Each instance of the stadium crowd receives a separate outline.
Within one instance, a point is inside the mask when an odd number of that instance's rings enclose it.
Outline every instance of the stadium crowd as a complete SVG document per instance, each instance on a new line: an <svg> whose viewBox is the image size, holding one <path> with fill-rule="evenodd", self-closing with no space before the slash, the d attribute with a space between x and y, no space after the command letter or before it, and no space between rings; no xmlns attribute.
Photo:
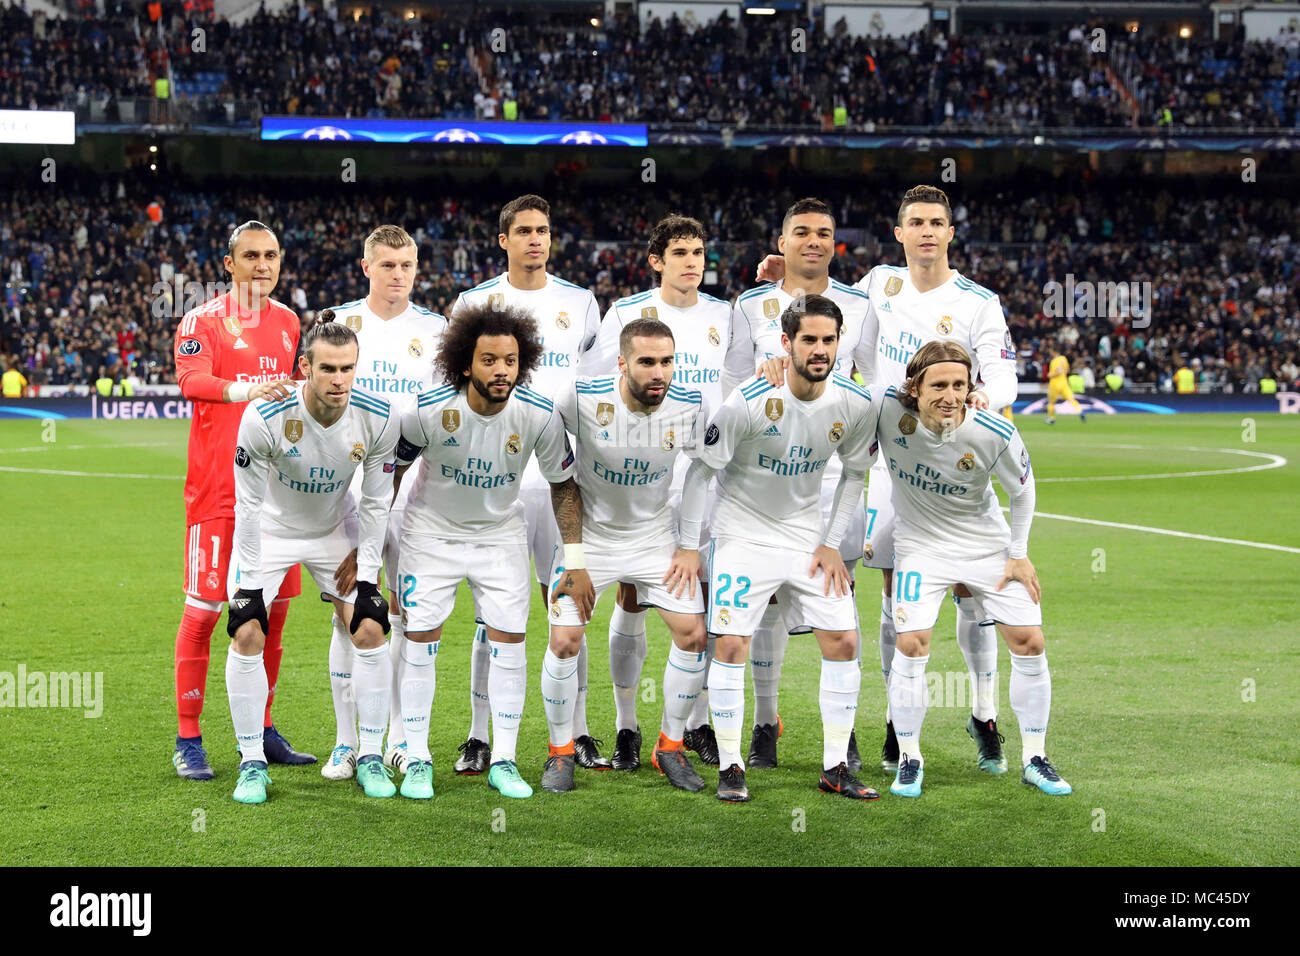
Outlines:
<svg viewBox="0 0 1300 956"><path fill-rule="evenodd" d="M334 203L306 185L277 185L274 198L254 188L172 190L161 200L144 177L61 189L57 199L36 205L19 189L0 192L0 274L6 285L0 332L0 365L19 368L32 385L87 384L134 375L143 383L173 382L173 332L184 311L225 290L224 241L235 223L254 217L277 228L285 255L276 296L310 322L316 310L364 296L360 241L380 221L404 224L420 243L421 276L413 299L445 314L458 292L498 273L505 263L495 241L499 205L522 189L498 185L471 193L442 182L362 194L347 204ZM1102 386L1108 374L1119 374L1128 388L1171 390L1173 373L1186 362L1206 389L1250 391L1269 378L1285 389L1299 389L1300 311L1296 204L1227 194L1189 195L1185 185L1165 184L1115 203L1108 185L1022 180L1015 185L974 191L955 202L952 265L1000 295L1015 340L1022 380L1041 381L1052 354L1067 353L1085 379ZM706 289L728 298L753 285L756 265L773 248L783 210L806 190L779 182L745 186L715 178L683 188L661 184L642 195L574 187L555 177L541 190L553 203L554 236L549 271L593 290L601 307L656 284L643 247L651 225L670 210L699 216L714 232ZM892 237L894 197L907 187L881 186L869 201L847 183L820 190L836 210L840 248L832 274L852 284L877 263L902 264L900 248ZM1049 283L1137 283L1131 314L1149 288L1152 322L1145 328L1141 313L1124 318L1122 303L1076 316L1051 304Z"/></svg>
<svg viewBox="0 0 1300 956"><path fill-rule="evenodd" d="M647 26L625 13L594 27L576 16L524 8L439 8L413 20L377 8L356 20L305 7L274 15L263 12L238 27L217 19L197 49L191 31L196 15L171 2L154 25L144 5L105 17L46 20L12 4L0 10L0 108L71 108L102 104L110 121L119 100L154 98L154 81L171 73L178 86L167 94L197 109L194 119L220 119L225 104L254 103L262 113L331 116L491 118L743 126L826 126L869 131L901 126L1018 131L1062 127L1295 127L1300 93L1294 45L1148 37L1120 41L1143 70L1130 92L1112 83L1111 59L1092 53L1089 34L1079 25L1048 34L889 38L852 37L842 24L813 25L804 51L793 52L789 25L723 17L703 25L654 20ZM216 76L217 86L186 85L186 81Z"/></svg>

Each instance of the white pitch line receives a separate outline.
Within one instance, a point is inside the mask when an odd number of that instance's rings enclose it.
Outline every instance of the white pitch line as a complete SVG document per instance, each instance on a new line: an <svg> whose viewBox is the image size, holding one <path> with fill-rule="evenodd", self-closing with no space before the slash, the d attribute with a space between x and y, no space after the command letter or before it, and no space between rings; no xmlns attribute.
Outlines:
<svg viewBox="0 0 1300 956"><path fill-rule="evenodd" d="M183 480L185 476L181 475L165 475L118 473L99 473L80 471L28 468L0 466L0 472L39 474L59 476L91 477L102 478L147 479Z"/></svg>
<svg viewBox="0 0 1300 956"><path fill-rule="evenodd" d="M1268 453L1256 452L1238 449L1215 449L1186 446L1178 446L1175 450L1209 453L1233 454L1265 459L1265 463L1246 467L1170 473L1084 477L1077 476L1061 477L1035 477L1036 483L1055 483L1134 480L1211 476L1237 474L1274 469L1287 465L1288 461L1285 457ZM1142 446L1132 446L1110 445L1116 448L1139 448Z"/></svg>
<svg viewBox="0 0 1300 956"><path fill-rule="evenodd" d="M1268 543L1220 537L1117 522L1113 522L1035 511L1035 518L1039 517L1092 525L1158 534L1183 538L1251 547L1261 549L1300 554L1300 548L1279 545ZM1010 511L1008 507L1002 511Z"/></svg>
<svg viewBox="0 0 1300 956"><path fill-rule="evenodd" d="M5 449L0 449L0 454L70 450L103 449L137 447L156 447L181 446L174 442L149 442L102 444L86 444L66 445L52 442L38 446L34 446Z"/></svg>

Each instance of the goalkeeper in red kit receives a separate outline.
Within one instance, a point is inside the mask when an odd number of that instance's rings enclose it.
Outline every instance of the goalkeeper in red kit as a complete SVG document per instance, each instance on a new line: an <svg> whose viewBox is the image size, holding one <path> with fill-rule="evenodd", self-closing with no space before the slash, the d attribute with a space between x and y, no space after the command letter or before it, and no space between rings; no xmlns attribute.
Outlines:
<svg viewBox="0 0 1300 956"><path fill-rule="evenodd" d="M299 342L300 320L292 310L270 298L280 275L280 245L268 226L252 220L237 227L231 234L224 262L234 289L184 314L175 336L175 359L181 392L193 405L185 489L186 521L185 606L175 645L175 683L179 729L173 762L180 777L203 781L214 777L203 747L199 724L209 663L210 638L226 600L227 576L234 529L234 459L239 425L248 400L285 398L293 391L290 379ZM314 764L315 756L296 752L271 724L271 708L282 655L282 634L289 598L300 594L300 573L297 566L287 576L270 608L264 660L269 689L265 713L265 751L270 763Z"/></svg>

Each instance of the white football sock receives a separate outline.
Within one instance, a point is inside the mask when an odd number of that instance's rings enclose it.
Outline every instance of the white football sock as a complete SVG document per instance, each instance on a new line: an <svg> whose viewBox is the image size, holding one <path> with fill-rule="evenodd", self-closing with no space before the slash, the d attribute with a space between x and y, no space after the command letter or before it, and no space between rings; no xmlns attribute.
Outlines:
<svg viewBox="0 0 1300 956"><path fill-rule="evenodd" d="M405 722L401 701L401 690L405 669L405 628L398 614L390 617L391 631L389 638L390 661L392 667L393 683L390 695L390 714L386 744L389 748L397 746L406 741Z"/></svg>
<svg viewBox="0 0 1300 956"><path fill-rule="evenodd" d="M470 666L471 698L471 724L468 737L474 739L488 742L490 710L489 687L490 651L486 628L480 622L476 627L473 638Z"/></svg>
<svg viewBox="0 0 1300 956"><path fill-rule="evenodd" d="M714 658L717 637L713 634L708 634L705 656L705 661L707 665L704 684L688 718L687 729L696 729L708 725L710 720L709 678L711 674L711 665Z"/></svg>
<svg viewBox="0 0 1300 956"><path fill-rule="evenodd" d="M413 642L403 638L399 648L404 665L399 690L400 695L399 708L410 760L432 761L428 743L431 715L431 707L436 693L436 663L440 642ZM392 732L390 724L390 746Z"/></svg>
<svg viewBox="0 0 1300 956"><path fill-rule="evenodd" d="M390 698L392 689L392 666L389 649L385 644L375 648L366 649L354 648L353 679L357 705L359 737L358 760L368 755L382 755L383 740L390 714Z"/></svg>
<svg viewBox="0 0 1300 956"><path fill-rule="evenodd" d="M588 663L588 647L585 633L576 659L576 682L573 694L573 704L572 727L575 736L590 736L587 719Z"/></svg>
<svg viewBox="0 0 1300 956"><path fill-rule="evenodd" d="M893 608L892 599L888 591L882 591L879 637L880 654L882 665L882 674L885 683L887 704L886 713L887 722L892 720L888 691L892 664L896 650L897 638L893 616Z"/></svg>
<svg viewBox="0 0 1300 956"><path fill-rule="evenodd" d="M755 714L754 721L756 725L776 725L778 720L779 685L783 660L789 637L779 605L768 604L751 641L750 655L752 680L755 699Z"/></svg>
<svg viewBox="0 0 1300 956"><path fill-rule="evenodd" d="M977 721L997 720L997 660L998 648L997 633L993 624L981 625L976 616L974 600L970 598L953 599L957 606L956 625L957 642L966 662L971 681L972 714Z"/></svg>
<svg viewBox="0 0 1300 956"><path fill-rule="evenodd" d="M745 765L740 753L744 713L744 663L730 664L714 659L709 667L710 699L709 705L720 757L719 768L724 771L734 764L744 769Z"/></svg>
<svg viewBox="0 0 1300 956"><path fill-rule="evenodd" d="M688 717L700 693L706 676L707 666L704 653L683 650L671 644L663 682L663 713L660 731L671 740L682 741Z"/></svg>
<svg viewBox="0 0 1300 956"><path fill-rule="evenodd" d="M355 697L352 685L352 667L353 645L346 628L336 613L332 619L333 629L329 649L329 663L331 690L336 721L336 745L349 745L355 750L358 744Z"/></svg>
<svg viewBox="0 0 1300 956"><path fill-rule="evenodd" d="M490 641L490 664L488 678L488 693L491 703L492 729L491 763L505 760L514 761L526 692L526 667L525 642L511 643Z"/></svg>
<svg viewBox="0 0 1300 956"><path fill-rule="evenodd" d="M609 666L613 685L616 708L616 730L635 730L639 727L636 710L636 701L642 670L647 653L645 613L630 614L616 603L611 619L609 630Z"/></svg>
<svg viewBox="0 0 1300 956"><path fill-rule="evenodd" d="M544 657L541 679L541 688L548 725L549 743L560 748L574 740L573 725L573 705L578 681L577 677L578 657L560 659L549 646Z"/></svg>
<svg viewBox="0 0 1300 956"><path fill-rule="evenodd" d="M889 684L889 696L895 732L898 741L900 757L904 754L909 758L925 763L920 750L921 730L928 703L928 690L925 675L929 655L911 658L905 656L897 649L892 663Z"/></svg>
<svg viewBox="0 0 1300 956"><path fill-rule="evenodd" d="M823 769L831 769L846 761L849 739L853 729L861 681L861 670L858 660L833 661L823 658L821 668L819 701L823 725Z"/></svg>
<svg viewBox="0 0 1300 956"><path fill-rule="evenodd" d="M1010 704L1018 720L1022 739L1022 764L1027 765L1034 756L1045 757L1045 740L1051 705L1051 681L1045 654L1023 656L1012 653L1010 657L1012 670L1009 691Z"/></svg>
<svg viewBox="0 0 1300 956"><path fill-rule="evenodd" d="M233 641L228 650L225 673L230 711L241 755L241 761L266 761L263 744L264 716L269 689L262 652L249 656L235 653Z"/></svg>

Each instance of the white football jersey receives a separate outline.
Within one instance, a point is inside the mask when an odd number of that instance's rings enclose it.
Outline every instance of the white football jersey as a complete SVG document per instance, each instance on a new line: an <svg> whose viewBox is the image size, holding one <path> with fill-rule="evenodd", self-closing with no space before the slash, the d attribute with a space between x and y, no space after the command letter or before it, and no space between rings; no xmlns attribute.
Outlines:
<svg viewBox="0 0 1300 956"><path fill-rule="evenodd" d="M397 459L404 463L420 458L419 470L406 507L402 536L413 533L447 539L472 540L486 544L524 544L526 535L522 504L518 501L521 481L528 460L535 455L544 479L558 484L572 475L574 459L564 427L550 400L525 387L516 387L502 410L495 415L481 416L469 406L466 387L445 386L419 395L416 407L403 415Z"/></svg>
<svg viewBox="0 0 1300 956"><path fill-rule="evenodd" d="M260 577L260 534L265 533L293 537L319 536L338 529L351 508L347 492L355 471L364 470L359 516L358 576L360 580L376 581L393 481L394 449L399 437L400 418L386 401L354 387L342 417L326 429L305 409L304 382L285 401L250 401L241 419L235 456L236 522L235 543L241 575Z"/></svg>
<svg viewBox="0 0 1300 956"><path fill-rule="evenodd" d="M819 399L807 403L792 396L788 383L776 389L761 379L732 392L709 424L698 458L718 472L718 497L712 524L714 536L740 538L766 546L813 552L825 539L820 497L823 473L832 455L840 456L847 467L865 471L876 453L876 406L867 390L845 378L832 375Z"/></svg>
<svg viewBox="0 0 1300 956"><path fill-rule="evenodd" d="M782 342L781 316L794 300L794 296L786 290L786 280L774 283L767 283L741 293L737 298L733 307L753 343L753 366L769 359L786 355ZM835 302L842 312L843 318L834 372L849 379L858 356L869 360L869 351L859 352L866 315L870 302L866 293L832 278L826 290L821 294Z"/></svg>
<svg viewBox="0 0 1300 956"><path fill-rule="evenodd" d="M700 292L695 306L684 308L668 305L657 288L617 300L607 310L594 349L583 359L582 374L599 375L618 374L619 336L627 324L640 318L653 318L667 325L673 333L675 350L673 384L692 390L699 390L711 409L717 409L733 385L753 377L755 367L744 349L747 336L725 301Z"/></svg>
<svg viewBox="0 0 1300 956"><path fill-rule="evenodd" d="M579 357L594 345L600 324L600 317L596 300L589 290L549 274L542 289L531 291L520 290L511 285L504 273L460 294L450 310L453 321L461 305L486 305L494 302L526 308L533 314L544 342L544 350L539 367L535 369L527 385L532 391L550 399L576 376Z"/></svg>
<svg viewBox="0 0 1300 956"><path fill-rule="evenodd" d="M983 410L967 409L962 424L948 432L934 433L920 423L918 414L903 408L893 387L884 393L877 427L881 459L885 461L890 475L895 515L894 554L922 552L947 558L978 559L1003 552L1012 545L1011 532L989 480L994 473L1013 499L1034 488L1030 458L1015 426L1003 416Z"/></svg>
<svg viewBox="0 0 1300 956"><path fill-rule="evenodd" d="M994 410L1013 404L1017 389L1014 348L998 295L956 272L945 284L922 294L913 286L907 267L878 265L856 284L869 297L870 307L865 319L862 356L858 369L868 385L900 388L906 379L906 366L918 348L933 340L954 340L972 355L972 378L980 380Z"/></svg>
<svg viewBox="0 0 1300 956"><path fill-rule="evenodd" d="M365 298L333 307L337 321L352 329L358 338L359 354L355 385L392 403L399 413L414 404L418 395L434 387L434 362L447 322L444 316L412 303L399 315L387 320L378 318L369 307Z"/></svg>
<svg viewBox="0 0 1300 956"><path fill-rule="evenodd" d="M620 375L596 378L581 376L556 398L556 409L576 441L577 479L583 498L583 540L608 550L649 549L673 544L678 538L669 497L676 461L684 453L694 456L708 421L708 406L701 391L670 385L661 404L648 415L630 411L620 395ZM698 541L688 546L697 549Z"/></svg>

